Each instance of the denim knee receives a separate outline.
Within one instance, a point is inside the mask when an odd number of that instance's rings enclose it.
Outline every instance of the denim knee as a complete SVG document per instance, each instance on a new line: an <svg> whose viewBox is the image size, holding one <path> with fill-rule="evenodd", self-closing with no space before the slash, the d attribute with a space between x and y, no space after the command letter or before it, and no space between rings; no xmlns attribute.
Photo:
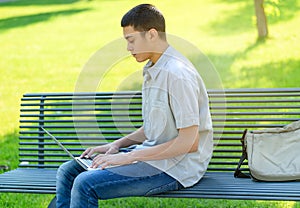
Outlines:
<svg viewBox="0 0 300 208"><path fill-rule="evenodd" d="M60 173L65 172L66 166L68 166L68 163L71 161L68 161L60 165L57 171L57 174L62 174Z"/></svg>
<svg viewBox="0 0 300 208"><path fill-rule="evenodd" d="M83 206L79 206L79 204L82 205L89 205L92 207L97 207L98 205L98 197L95 189L94 188L95 184L92 182L88 172L84 172L80 174L75 178L71 192L72 197L71 202L71 207L75 205L79 207L85 207Z"/></svg>
<svg viewBox="0 0 300 208"><path fill-rule="evenodd" d="M89 178L88 180L87 174L84 173L86 172L82 173L76 177L73 184L72 193L76 191L76 192L85 193L90 192L85 190L90 190L91 187L89 187L90 185L88 182Z"/></svg>
<svg viewBox="0 0 300 208"><path fill-rule="evenodd" d="M73 161L68 161L66 162L61 165L60 166L57 171L56 178L57 180L61 180L63 178L68 176L70 171L73 169L74 163Z"/></svg>

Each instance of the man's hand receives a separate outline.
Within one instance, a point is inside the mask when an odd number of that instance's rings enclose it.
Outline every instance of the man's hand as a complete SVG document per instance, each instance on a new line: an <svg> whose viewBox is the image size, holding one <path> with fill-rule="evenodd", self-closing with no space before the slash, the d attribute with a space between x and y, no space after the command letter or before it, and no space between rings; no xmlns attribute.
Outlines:
<svg viewBox="0 0 300 208"><path fill-rule="evenodd" d="M118 153L120 148L123 147L127 147L133 145L142 143L146 138L145 136L143 127L140 127L139 129L134 132L115 141L111 143L104 145L86 149L81 155L80 158L84 158L83 157L87 158L91 158L93 154L97 153L104 154L113 154Z"/></svg>
<svg viewBox="0 0 300 208"><path fill-rule="evenodd" d="M100 164L102 170L103 169L112 165L124 165L131 164L136 161L133 159L135 158L131 157L128 153L121 153L117 154L100 154L96 156L93 160L93 164L92 164L91 168L97 168Z"/></svg>
<svg viewBox="0 0 300 208"><path fill-rule="evenodd" d="M113 144L114 143L110 143L108 144L91 148L87 148L81 155L80 158L84 158L84 157L88 158L92 158L92 155L96 153L105 154L114 154L119 152L119 147Z"/></svg>
<svg viewBox="0 0 300 208"><path fill-rule="evenodd" d="M93 163L91 167L92 168L97 168L100 164L102 168L103 169L108 166L113 165L123 165L132 163L135 161L132 156L131 156L127 153L120 154L116 154L114 153L118 153L120 148L123 147L128 147L132 145L139 144L145 141L146 137L144 133L144 129L145 128L141 127L135 131L134 132L115 141L111 143L104 145L86 149L81 155L80 158L91 158L93 159ZM95 157L91 157L96 153L99 153Z"/></svg>

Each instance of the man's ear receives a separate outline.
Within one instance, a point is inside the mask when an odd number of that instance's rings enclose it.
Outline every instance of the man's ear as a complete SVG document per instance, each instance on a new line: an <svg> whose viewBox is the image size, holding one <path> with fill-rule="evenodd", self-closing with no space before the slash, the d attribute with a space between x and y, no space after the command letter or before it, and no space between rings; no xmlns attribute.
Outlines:
<svg viewBox="0 0 300 208"><path fill-rule="evenodd" d="M155 29L153 28L149 30L148 33L148 38L153 41L154 40L156 40L159 36L158 31Z"/></svg>

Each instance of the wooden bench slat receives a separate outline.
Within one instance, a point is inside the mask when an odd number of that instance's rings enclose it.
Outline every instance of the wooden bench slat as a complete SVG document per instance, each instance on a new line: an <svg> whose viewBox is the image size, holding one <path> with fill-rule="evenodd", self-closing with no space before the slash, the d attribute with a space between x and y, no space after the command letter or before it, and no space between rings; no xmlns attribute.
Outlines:
<svg viewBox="0 0 300 208"><path fill-rule="evenodd" d="M300 199L299 193L300 183L298 182L279 183L277 182L255 182L248 179L234 178L230 172L223 173L217 172L208 172L201 181L194 186L190 188L158 195L160 197L184 197L209 198L240 199L248 199L275 200L295 200L299 201Z"/></svg>

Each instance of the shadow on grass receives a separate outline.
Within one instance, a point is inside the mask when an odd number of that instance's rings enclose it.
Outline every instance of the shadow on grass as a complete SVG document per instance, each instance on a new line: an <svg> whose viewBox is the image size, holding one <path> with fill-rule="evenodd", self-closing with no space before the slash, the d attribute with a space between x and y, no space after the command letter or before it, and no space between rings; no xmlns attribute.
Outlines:
<svg viewBox="0 0 300 208"><path fill-rule="evenodd" d="M253 19L255 17L255 13L253 1L235 0L228 0L227 3L230 4L242 4L234 10L230 11L227 10L222 12L221 16L225 18L220 18L216 17L214 21L208 23L207 29L211 34L220 36L221 35L229 35L238 34L243 32L247 32L251 30L255 27L255 23ZM291 19L296 15L300 8L298 0L291 0L287 1L280 1L280 5L272 5L274 9L279 11L279 16L269 14L267 17L268 24L275 24L281 22L287 21ZM225 1L220 0L218 0L223 3Z"/></svg>
<svg viewBox="0 0 300 208"><path fill-rule="evenodd" d="M299 87L300 79L299 73L300 69L300 59L288 59L286 60L269 62L263 65L256 67L248 66L250 67L243 67L239 70L240 72L239 79L244 81L239 83L241 88L248 87L257 87L262 86L269 87L273 87L277 88L278 87L282 88L289 87L293 88L294 87Z"/></svg>
<svg viewBox="0 0 300 208"><path fill-rule="evenodd" d="M15 132L9 133L1 137L0 138L0 164L3 165L8 166L9 170L17 168L19 163L18 158L18 152L19 154L18 145L18 134L16 130Z"/></svg>
<svg viewBox="0 0 300 208"><path fill-rule="evenodd" d="M233 54L208 54L208 56L214 64L222 79L223 84L225 88L245 88L274 87L298 87L300 82L300 76L298 76L300 69L300 59L293 58L289 59L274 61L270 61L262 65L256 66L246 66L236 69L232 69L232 67L237 60L241 60L258 47L263 46L267 40L265 41L257 41L249 45L246 49Z"/></svg>
<svg viewBox="0 0 300 208"><path fill-rule="evenodd" d="M213 21L208 23L206 27L211 34L219 36L237 34L253 29L252 18L252 17L254 13L254 9L252 6L252 1L246 1L243 5L232 11L224 11L219 15L223 17L224 18L220 18L218 17Z"/></svg>
<svg viewBox="0 0 300 208"><path fill-rule="evenodd" d="M0 31L4 31L10 29L21 27L40 22L49 20L50 19L54 17L60 16L71 15L89 10L90 9L72 9L70 10L66 10L51 12L41 13L37 14L20 16L7 18L5 19L0 19Z"/></svg>
<svg viewBox="0 0 300 208"><path fill-rule="evenodd" d="M300 59L292 59L273 61L268 62L262 65L256 66L245 66L240 68L232 69L232 66L239 58L244 57L240 54L222 54L214 55L210 54L209 56L216 67L222 78L222 81L225 88L258 88L271 87L269 88L278 87L282 88L289 87L299 87L300 80L300 76L298 76L300 69Z"/></svg>
<svg viewBox="0 0 300 208"><path fill-rule="evenodd" d="M230 77L232 77L237 76L230 71L230 70L235 62L235 61L247 56L247 54L254 50L261 45L264 44L264 41L256 41L249 45L245 50L237 52L232 54L228 53L220 54L214 55L216 54L207 54L209 58L212 62L215 65L216 69L222 78L223 86L226 88L230 88Z"/></svg>

